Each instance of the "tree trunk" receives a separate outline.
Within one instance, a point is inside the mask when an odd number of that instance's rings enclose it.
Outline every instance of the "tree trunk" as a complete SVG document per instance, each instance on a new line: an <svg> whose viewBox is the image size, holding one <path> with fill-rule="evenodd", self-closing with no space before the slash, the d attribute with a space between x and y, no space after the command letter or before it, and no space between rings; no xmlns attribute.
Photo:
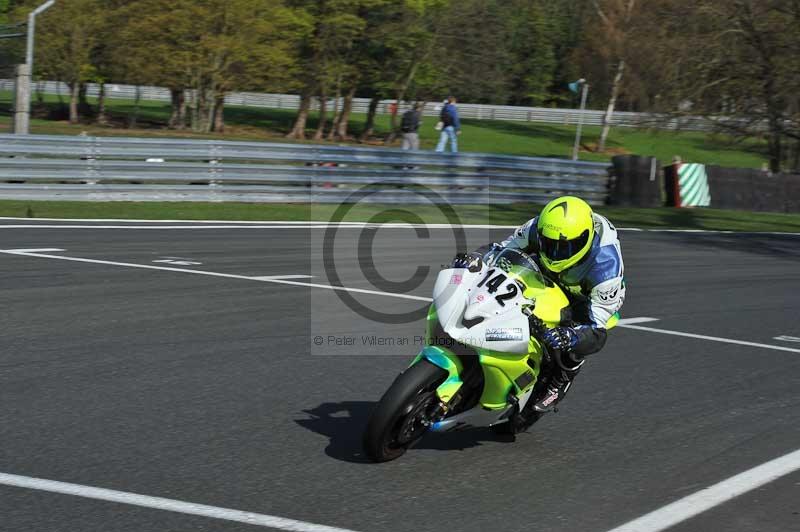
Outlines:
<svg viewBox="0 0 800 532"><path fill-rule="evenodd" d="M188 92L185 88L181 92L181 103L179 111L177 129L182 130L186 129L187 123L188 107L189 103Z"/></svg>
<svg viewBox="0 0 800 532"><path fill-rule="evenodd" d="M211 114L213 110L214 101L210 94L210 89L199 83L195 90L195 97L193 113L193 122L192 127L193 131L201 133L209 133L212 125L211 120Z"/></svg>
<svg viewBox="0 0 800 532"><path fill-rule="evenodd" d="M355 86L349 90L345 97L342 110L337 124L336 133L337 137L342 140L346 140L349 138L348 133L349 118L352 111L352 106L353 100L356 90Z"/></svg>
<svg viewBox="0 0 800 532"><path fill-rule="evenodd" d="M612 117L619 94L625 67L625 63L624 59L620 59L617 70L612 85L611 93L607 109L603 117L603 127L598 146L598 152L604 152L606 143L610 130Z"/></svg>
<svg viewBox="0 0 800 532"><path fill-rule="evenodd" d="M69 85L70 87L69 121L72 124L77 124L79 121L79 115L78 111L79 97L80 85L78 82L74 82Z"/></svg>
<svg viewBox="0 0 800 532"><path fill-rule="evenodd" d="M129 115L128 124L128 128L132 129L137 127L138 118L140 107L141 95L141 91L140 86L137 85L135 88L135 99L133 113Z"/></svg>
<svg viewBox="0 0 800 532"><path fill-rule="evenodd" d="M171 101L171 115L168 124L168 129L182 129L182 123L181 114L185 112L185 92L181 89L176 89L170 89Z"/></svg>
<svg viewBox="0 0 800 532"><path fill-rule="evenodd" d="M359 138L360 141L363 142L373 135L375 118L380 100L380 95L376 95L371 98L365 123L363 132Z"/></svg>
<svg viewBox="0 0 800 532"><path fill-rule="evenodd" d="M403 100L408 89L413 80L420 61L416 61L412 66L402 85L398 89L396 97L396 105L395 112L391 113L390 124L391 131L384 144L391 144L397 136L398 132L397 116L399 112L400 105Z"/></svg>
<svg viewBox="0 0 800 532"><path fill-rule="evenodd" d="M341 96L341 76L339 76L337 80L332 122L330 130L328 135L327 140L332 141L335 139L340 118L341 118L339 105Z"/></svg>
<svg viewBox="0 0 800 532"><path fill-rule="evenodd" d="M198 102L199 98L198 91L196 88L191 91L190 114L190 127L193 131L197 131L199 127L199 123L200 119L199 114L199 106Z"/></svg>
<svg viewBox="0 0 800 532"><path fill-rule="evenodd" d="M401 101L404 96L404 87L398 92L395 104L395 109L390 114L390 132L386 139L383 144L390 145L394 142L398 135L397 114L398 116Z"/></svg>
<svg viewBox="0 0 800 532"><path fill-rule="evenodd" d="M203 111L203 133L211 133L213 129L216 104L216 98L215 100L214 90L209 88L205 92L204 101L205 99L205 105Z"/></svg>
<svg viewBox="0 0 800 532"><path fill-rule="evenodd" d="M325 128L327 124L327 93L323 90L319 98L320 105L319 112L319 121L317 129L312 139L318 141L323 139Z"/></svg>
<svg viewBox="0 0 800 532"><path fill-rule="evenodd" d="M771 173L780 173L783 153L782 152L782 135L780 118L776 119L771 117L769 121L769 129L770 127L768 142L769 164Z"/></svg>
<svg viewBox="0 0 800 532"><path fill-rule="evenodd" d="M213 128L215 132L220 133L224 133L225 128L224 117L224 102L225 96L224 92L218 92L215 96L215 102L213 124Z"/></svg>
<svg viewBox="0 0 800 532"><path fill-rule="evenodd" d="M305 139L305 130L310 107L311 101L311 97L306 94L302 94L301 97L299 110L292 129L286 136L286 138L301 139L299 140Z"/></svg>
<svg viewBox="0 0 800 532"><path fill-rule="evenodd" d="M108 121L106 113L106 84L102 81L99 88L98 103L98 108L97 123L102 126L108 125Z"/></svg>
<svg viewBox="0 0 800 532"><path fill-rule="evenodd" d="M207 105L206 116L207 118L203 132L206 133L211 133L214 129L214 119L216 112L216 99L213 97L209 97L207 100L208 104Z"/></svg>

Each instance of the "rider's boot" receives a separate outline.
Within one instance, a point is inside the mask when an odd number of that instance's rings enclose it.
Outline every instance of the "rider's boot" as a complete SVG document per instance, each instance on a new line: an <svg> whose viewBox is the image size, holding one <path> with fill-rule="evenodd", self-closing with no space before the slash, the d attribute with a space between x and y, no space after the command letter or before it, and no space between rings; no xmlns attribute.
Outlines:
<svg viewBox="0 0 800 532"><path fill-rule="evenodd" d="M572 359L563 361L568 363L554 365L552 375L545 391L533 404L533 410L540 413L549 412L565 397L572 384L572 382L579 372L584 361L582 360L578 363Z"/></svg>

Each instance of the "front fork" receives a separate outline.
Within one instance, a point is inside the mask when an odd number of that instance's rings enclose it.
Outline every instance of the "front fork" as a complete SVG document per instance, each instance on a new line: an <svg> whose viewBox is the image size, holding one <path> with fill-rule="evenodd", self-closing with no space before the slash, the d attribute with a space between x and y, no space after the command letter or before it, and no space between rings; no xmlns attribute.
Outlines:
<svg viewBox="0 0 800 532"><path fill-rule="evenodd" d="M461 375L463 371L463 365L460 358L444 350L435 346L425 346L412 363L412 366L424 358L435 365L447 371L448 375L444 382L437 387L436 392L441 402L447 405L461 388L464 384Z"/></svg>

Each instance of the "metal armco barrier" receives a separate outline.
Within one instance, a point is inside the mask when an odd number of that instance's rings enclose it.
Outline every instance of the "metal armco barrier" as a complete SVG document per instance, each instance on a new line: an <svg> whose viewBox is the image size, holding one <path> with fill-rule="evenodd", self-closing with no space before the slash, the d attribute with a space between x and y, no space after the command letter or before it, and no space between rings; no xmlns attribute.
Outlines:
<svg viewBox="0 0 800 532"><path fill-rule="evenodd" d="M543 202L558 194L569 193L578 194L596 204L606 201L608 178L608 164L528 157L514 157L475 153L446 154L421 151L412 152L390 149L329 147L316 145L194 140L30 135L0 135L0 198L7 199L170 201L221 201L334 203L363 201L377 203L422 203L439 202L469 204L513 202Z"/></svg>
<svg viewBox="0 0 800 532"><path fill-rule="evenodd" d="M199 140L19 135L0 135L0 199L174 201L217 201L339 203L346 202L495 204L505 202L544 202L556 194L571 193L580 195L595 204L605 203L609 179L608 164L541 158L503 156L475 153L444 154L427 151L406 152L394 149L350 148L313 145Z"/></svg>
<svg viewBox="0 0 800 532"><path fill-rule="evenodd" d="M577 124L581 115L585 125L601 125L604 112L597 110L557 109L553 108L489 105L458 103L459 117L470 119L519 121L571 125ZM615 112L612 116L612 125L626 127L650 127L658 129L711 130L714 124L701 117L666 118L657 114L625 112ZM226 94L225 101L226 105L249 107L297 110L300 104L299 95L243 92L234 92ZM138 96L141 100L170 103L172 97L168 88L114 84L108 83L106 87L106 97L112 99L134 99ZM34 92L60 95L69 99L69 89L65 83L54 81L41 81L33 84ZM366 113L370 102L369 98L354 98L352 111L356 113ZM430 102L425 105L423 115L438 118L441 102ZM394 100L382 100L376 110L381 114L390 114ZM90 82L87 86L87 96L98 97L99 85ZM0 80L0 90L13 90L13 80ZM326 106L329 110L335 107L336 99L329 99ZM312 109L319 109L319 99L313 99ZM401 105L397 113L402 113L408 106ZM187 95L191 100L193 92L187 90ZM342 107L342 98L338 103L338 108Z"/></svg>

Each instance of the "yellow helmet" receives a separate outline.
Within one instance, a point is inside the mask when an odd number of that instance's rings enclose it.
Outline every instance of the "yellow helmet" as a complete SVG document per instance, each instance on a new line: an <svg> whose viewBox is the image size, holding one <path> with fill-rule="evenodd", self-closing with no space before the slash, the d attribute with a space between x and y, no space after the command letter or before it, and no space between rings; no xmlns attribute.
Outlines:
<svg viewBox="0 0 800 532"><path fill-rule="evenodd" d="M571 196L563 196L552 201L544 207L538 219L537 228L537 235L540 261L548 270L555 272L560 272L578 263L591 249L595 233L591 206L581 199Z"/></svg>

